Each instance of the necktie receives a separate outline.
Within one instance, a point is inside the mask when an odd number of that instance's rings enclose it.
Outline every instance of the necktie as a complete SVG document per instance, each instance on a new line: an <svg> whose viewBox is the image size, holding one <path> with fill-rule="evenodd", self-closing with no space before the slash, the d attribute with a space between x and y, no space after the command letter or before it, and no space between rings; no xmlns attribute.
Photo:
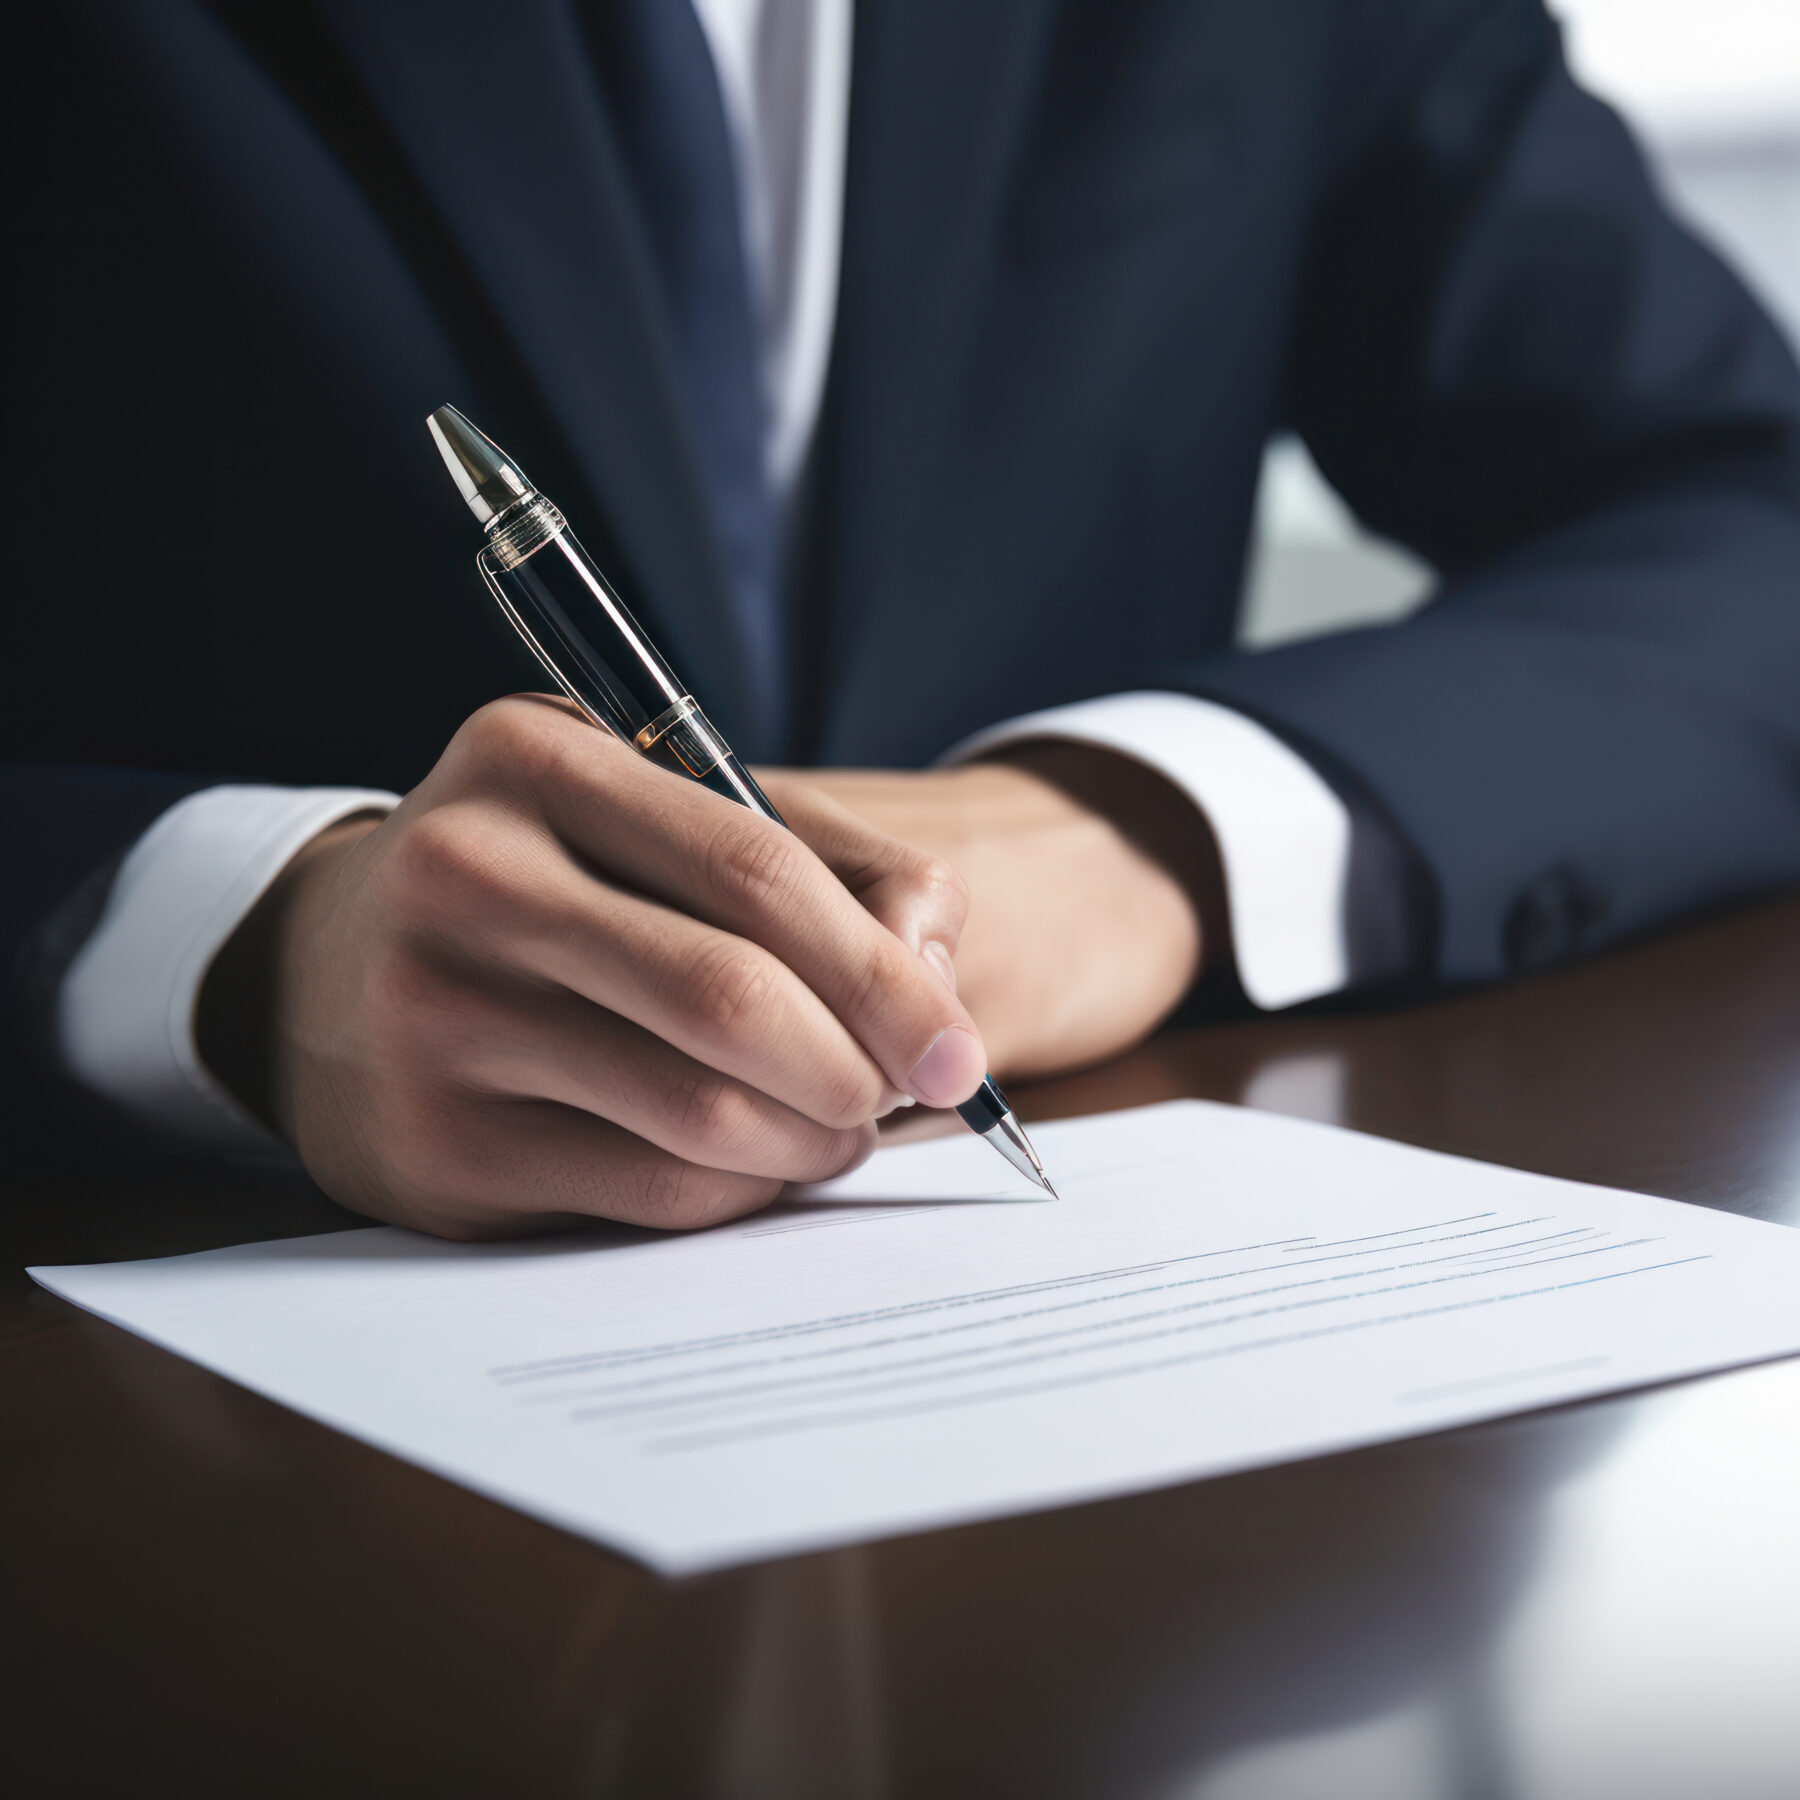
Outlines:
<svg viewBox="0 0 1800 1800"><path fill-rule="evenodd" d="M676 359L678 385L746 659L748 714L755 724L742 748L751 755L775 754L784 734L786 671L777 590L775 524L764 454L765 404L730 134L710 50L690 0L589 0L589 16L598 61L657 276Z"/></svg>

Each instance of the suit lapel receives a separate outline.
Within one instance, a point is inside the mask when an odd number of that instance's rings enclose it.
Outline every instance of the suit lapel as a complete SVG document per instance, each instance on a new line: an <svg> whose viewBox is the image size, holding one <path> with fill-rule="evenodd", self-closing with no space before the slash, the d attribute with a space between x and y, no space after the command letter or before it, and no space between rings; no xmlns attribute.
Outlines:
<svg viewBox="0 0 1800 1800"><path fill-rule="evenodd" d="M672 354L659 319L651 271L585 42L567 0L515 0L500 9L479 0L319 0L319 11L409 164L536 388L538 402L603 511L625 565L618 579L721 726L731 735L750 715L741 687L742 656L700 484L671 381ZM530 444L514 446L528 470L535 466ZM579 496L562 501L575 515Z"/></svg>
<svg viewBox="0 0 1800 1800"><path fill-rule="evenodd" d="M818 655L807 682L817 723L811 743L827 759L854 723L834 713L833 699L856 689L853 672L919 666L917 596L894 591L884 572L919 560L892 554L912 533L929 527L920 513L936 446L948 426L979 306L995 260L1005 254L1004 213L1058 9L1046 0L1003 0L978 8L929 0L858 0L837 333L821 450Z"/></svg>

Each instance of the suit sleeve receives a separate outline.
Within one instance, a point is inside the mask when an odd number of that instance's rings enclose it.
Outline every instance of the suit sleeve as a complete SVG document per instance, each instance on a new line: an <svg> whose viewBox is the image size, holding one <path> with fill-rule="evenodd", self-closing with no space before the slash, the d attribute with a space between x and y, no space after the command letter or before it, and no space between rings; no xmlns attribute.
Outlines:
<svg viewBox="0 0 1800 1800"><path fill-rule="evenodd" d="M1334 163L1322 187L1289 367L1288 414L1323 470L1370 527L1417 548L1442 574L1439 593L1407 623L1190 665L1183 685L1256 717L1378 807L1416 853L1425 891L1417 966L1435 981L1491 980L1600 948L1703 907L1800 883L1800 373L1776 329L1732 274L1665 211L1625 126L1569 78L1556 30L1535 0L1483 0L1478 4L1388 7L1412 36L1381 35L1364 6L1347 64L1374 71L1345 102Z"/></svg>
<svg viewBox="0 0 1800 1800"><path fill-rule="evenodd" d="M191 792L210 785L208 778L112 768L0 763L0 828L6 844L7 879L0 887L0 1015L0 1165L50 1156L102 1153L136 1154L148 1146L129 1123L65 1071L56 1046L57 999L68 968L100 920L121 861L155 820Z"/></svg>

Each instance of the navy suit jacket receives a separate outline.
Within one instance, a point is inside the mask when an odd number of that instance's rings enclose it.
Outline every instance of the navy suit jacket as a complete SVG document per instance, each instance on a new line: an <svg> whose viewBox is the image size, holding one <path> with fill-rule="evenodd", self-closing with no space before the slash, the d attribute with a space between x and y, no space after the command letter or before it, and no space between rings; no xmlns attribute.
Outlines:
<svg viewBox="0 0 1800 1800"><path fill-rule="evenodd" d="M410 785L475 706L534 677L475 586L472 528L422 428L429 408L452 399L512 448L560 503L746 756L916 766L979 725L1049 704L1145 686L1218 698L1264 721L1389 827L1417 870L1416 968L1434 983L1484 982L1604 945L1718 901L1800 882L1800 376L1778 334L1729 271L1666 214L1619 119L1574 86L1537 0L858 0L838 324L791 591L795 706L781 733L756 732L647 258L578 0L71 0L15 24L13 233L23 252L12 346L4 791L7 1092L30 1097L11 1146L69 1143L47 1042L48 999L120 856L158 809L214 779ZM1362 519L1430 560L1442 590L1412 621L1249 655L1231 648L1259 452L1277 429L1295 429Z"/></svg>

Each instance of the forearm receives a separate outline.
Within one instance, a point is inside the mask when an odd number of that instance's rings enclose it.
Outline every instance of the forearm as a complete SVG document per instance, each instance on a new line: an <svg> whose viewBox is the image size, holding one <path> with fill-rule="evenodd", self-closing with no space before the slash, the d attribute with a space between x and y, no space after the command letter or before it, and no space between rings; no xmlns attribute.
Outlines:
<svg viewBox="0 0 1800 1800"><path fill-rule="evenodd" d="M1484 981L1521 973L1667 923L1699 907L1800 883L1800 532L1800 514L1774 498L1691 492L1618 505L1541 538L1459 582L1407 624L1197 664L1178 673L1186 684L1264 720L1325 764L1346 769L1376 797L1422 860L1438 920L1426 971L1442 982Z"/></svg>

